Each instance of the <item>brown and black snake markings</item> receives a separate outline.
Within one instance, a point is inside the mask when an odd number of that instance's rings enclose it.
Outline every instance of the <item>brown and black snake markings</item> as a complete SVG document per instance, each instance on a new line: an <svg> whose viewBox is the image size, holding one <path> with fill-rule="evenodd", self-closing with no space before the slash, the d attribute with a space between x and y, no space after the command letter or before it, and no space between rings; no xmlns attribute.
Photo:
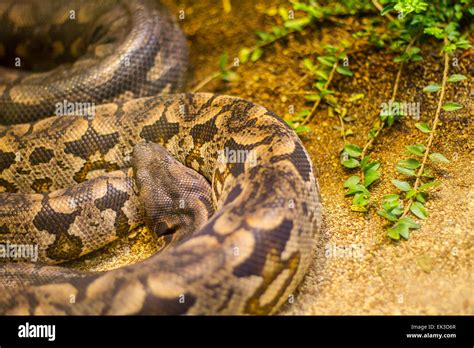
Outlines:
<svg viewBox="0 0 474 348"><path fill-rule="evenodd" d="M192 94L164 94L178 91L183 85L187 61L185 38L166 9L153 0L115 1L31 2L1 1L0 9L0 121L0 245L38 245L38 262L22 262L3 257L0 262L0 313L7 314L274 314L294 291L307 270L314 241L318 236L321 210L318 188L311 161L298 137L284 122L268 109L239 98L202 93ZM141 263L101 273L81 272L58 265L95 250L128 233L143 223L154 233L165 238L167 245L163 250ZM55 113L56 103L87 103L95 105L94 115ZM14 68L17 56L23 63L23 69Z"/></svg>

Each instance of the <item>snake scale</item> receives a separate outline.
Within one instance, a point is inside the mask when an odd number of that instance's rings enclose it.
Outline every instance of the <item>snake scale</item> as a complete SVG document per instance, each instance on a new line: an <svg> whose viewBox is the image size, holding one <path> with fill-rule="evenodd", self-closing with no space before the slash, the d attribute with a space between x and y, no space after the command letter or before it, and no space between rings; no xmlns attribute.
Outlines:
<svg viewBox="0 0 474 348"><path fill-rule="evenodd" d="M0 154L0 245L38 245L38 262L27 262L5 258L0 261L0 313L18 315L71 314L274 314L294 291L307 270L321 219L319 191L311 160L298 137L280 118L266 108L240 98L204 93L178 94L184 85L188 55L185 38L169 12L156 1L0 1ZM105 272L83 272L64 267L59 263L77 258L129 233L142 224L166 240L166 247L145 261ZM74 108L79 102L94 105L93 113L83 113ZM70 112L60 114L57 108L63 106Z"/></svg>

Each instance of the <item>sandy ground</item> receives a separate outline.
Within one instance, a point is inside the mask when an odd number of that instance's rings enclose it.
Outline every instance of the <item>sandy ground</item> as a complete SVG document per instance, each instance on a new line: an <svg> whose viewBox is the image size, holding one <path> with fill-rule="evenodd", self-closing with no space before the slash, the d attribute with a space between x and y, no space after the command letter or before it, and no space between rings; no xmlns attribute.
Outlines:
<svg viewBox="0 0 474 348"><path fill-rule="evenodd" d="M472 85L466 81L456 86L449 86L446 99L462 103L466 107L454 113L442 113L440 130L434 142L434 148L452 160L448 165L433 166L433 173L443 184L430 197L427 206L431 215L408 241L391 242L385 234L386 222L378 216L374 207L366 214L351 212L349 208L351 200L344 196L342 183L352 173L340 167L338 155L343 143L337 129L338 119L328 116L327 107L322 103L311 125L312 133L302 138L317 168L324 208L323 227L319 241L315 247L311 266L292 303L285 306L279 314L474 314L473 250L474 204L472 153ZM311 88L309 83L300 80L304 73L301 63L302 58L309 56L315 58L324 42L336 44L341 38L352 39L347 28L354 30L362 19L344 18L345 26L325 21L318 29L310 30L267 48L261 60L237 68L241 80L229 84L216 80L201 90L240 96L266 106L283 116L292 104L297 111L305 107L302 96L287 93L292 88L303 90ZM219 57L225 49L232 59L241 47L250 47L255 43L254 30L269 30L277 18L268 15L268 9L275 6L275 1L233 1L232 12L225 14L220 1L168 1L164 3L176 14L183 9L186 17L179 24L187 35L191 49L191 69L188 90L217 69ZM379 112L381 103L389 100L397 69L389 52L363 48L349 56L351 69L355 74L353 78L337 76L333 86L342 102L352 93L364 93L365 98L354 103L344 102L354 120L349 126L356 135L349 140L360 145L364 143L366 134ZM425 122L432 120L436 106L436 99L420 92L429 83L442 81L442 60L434 43L426 43L421 46L425 61L407 66L402 75L398 100L420 103L421 120ZM372 158L383 163L383 177L373 188L373 202L379 202L384 194L396 192L389 179L398 177L394 169L395 163L406 157L403 146L427 140L414 126L415 120L406 119L384 132L373 148ZM104 252L97 253L74 265L91 270L107 269L145 258L157 250L160 244L153 241L145 229L128 240L116 243ZM472 55L465 55L449 72L469 75L472 71ZM118 257L125 250L126 256Z"/></svg>

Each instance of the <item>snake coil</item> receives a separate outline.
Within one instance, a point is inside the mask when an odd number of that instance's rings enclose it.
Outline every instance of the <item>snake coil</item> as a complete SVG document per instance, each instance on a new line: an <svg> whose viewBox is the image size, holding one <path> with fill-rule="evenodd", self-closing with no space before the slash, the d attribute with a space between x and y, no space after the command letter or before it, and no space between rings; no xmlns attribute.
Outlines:
<svg viewBox="0 0 474 348"><path fill-rule="evenodd" d="M39 263L1 262L0 312L6 314L260 314L275 313L301 281L310 261L314 238L318 236L321 211L319 192L311 160L298 137L281 119L268 109L240 98L203 93L189 94L169 94L183 87L187 62L186 41L168 11L155 1L135 0L131 1L73 2L0 2L0 120L0 219L0 245L39 245ZM136 145L159 144L187 168L175 170L192 178L192 168L211 184L209 201L196 188L197 178L175 183L158 174L170 196L186 184L190 187L188 197L197 212L216 210L212 216L193 220L198 229L168 236L169 246L143 262L104 272L82 272L54 265L81 256L127 234L145 220L152 229L163 229L163 225L144 215L143 206L167 209L154 185L142 186L141 170L154 172L154 160ZM84 101L94 106L93 114L85 114L75 107ZM20 58L24 70L15 69L16 58ZM74 111L59 115L58 107L68 110Z"/></svg>

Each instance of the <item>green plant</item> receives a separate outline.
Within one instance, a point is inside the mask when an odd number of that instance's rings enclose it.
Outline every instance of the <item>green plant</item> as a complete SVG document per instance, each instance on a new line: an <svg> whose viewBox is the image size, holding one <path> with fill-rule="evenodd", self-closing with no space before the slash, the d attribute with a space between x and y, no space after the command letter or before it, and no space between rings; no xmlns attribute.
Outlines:
<svg viewBox="0 0 474 348"><path fill-rule="evenodd" d="M335 73L345 76L353 76L352 71L347 67L345 63L347 56L346 50L349 43L343 43L345 47L339 48L329 45L324 46L325 55L316 56L316 62L309 58L304 58L302 64L309 75L313 79L312 84L313 90L305 92L304 98L309 102L313 103L311 109L304 109L295 115L297 118L293 118L287 121L293 128L304 127L313 117L321 101L325 100L329 103L342 119L344 116L344 110L337 104L337 99L332 96L335 92L329 88ZM345 132L342 133L343 137L346 136Z"/></svg>
<svg viewBox="0 0 474 348"><path fill-rule="evenodd" d="M235 62L229 63L227 52L221 55L219 66L219 71L214 72L197 84L191 91L196 92L200 90L205 86L212 81L220 78L223 82L231 82L238 79L238 75L232 73L238 66L259 60L264 54L264 48L271 45L276 42L287 37L292 34L301 31L315 23L325 20L331 20L336 21L335 17L339 15L355 14L359 12L371 9L365 0L349 0L343 4L335 3L331 3L326 6L321 6L314 0L310 0L306 2L291 1L292 7L291 11L281 5L276 11L280 18L282 25L273 25L270 32L260 31L256 31L257 41L254 46L241 48L238 53L238 65ZM294 122L296 123L298 118L295 114ZM298 129L310 129L307 127L302 127ZM340 66L339 71L345 70ZM296 126L296 130L300 126Z"/></svg>
<svg viewBox="0 0 474 348"><path fill-rule="evenodd" d="M228 56L225 51L221 56L219 66L219 70L211 74L195 86L191 92L196 92L200 90L210 82L220 77L225 82L235 81L238 77L237 73L232 74L233 70L241 64L247 64L249 61L254 62L260 59L263 55L265 47L269 46L278 41L287 37L291 34L302 30L309 25L322 16L322 13L317 12L312 6L305 7L304 4L294 3L294 9L302 11L305 15L296 19L290 15L289 11L282 6L278 8L278 13L283 22L283 25L276 25L272 26L271 32L256 31L257 41L255 45L251 47L244 47L239 50L238 54L239 64L232 63L228 63Z"/></svg>
<svg viewBox="0 0 474 348"><path fill-rule="evenodd" d="M341 164L348 169L352 169L359 168L361 174L350 177L342 186L348 189L345 195L354 195L350 210L361 212L367 212L367 207L370 202L370 195L369 186L381 178L380 162L371 162L368 153L372 145L376 139L381 133L384 128L392 126L396 119L403 115L399 113L385 112L382 111L372 126L371 130L367 133L367 140L362 149L355 144L346 144L341 155ZM403 69L404 63L411 59L409 58L398 61L399 65L392 92L392 96L388 104L391 106L400 104L395 101L401 76ZM414 39L405 48L405 52L411 49ZM351 183L357 181L362 183L353 186Z"/></svg>
<svg viewBox="0 0 474 348"><path fill-rule="evenodd" d="M400 160L395 169L407 179L403 180L393 179L392 184L403 192L403 198L398 194L391 194L385 196L378 214L393 223L387 231L389 237L396 240L403 238L408 239L410 230L421 227L409 217L410 213L422 220L428 218L429 214L425 206L429 196L429 192L439 186L440 182L434 179L429 170L428 160L433 163L449 163L448 159L441 153L432 151L433 141L435 137L441 111L449 112L458 110L464 106L456 102L444 102L445 93L448 83L455 83L468 79L460 74L454 74L448 77L449 67L449 55L459 49L466 49L470 47L467 37L459 32L460 20L466 15L473 16L473 8L469 6L468 1L462 0L458 3L447 1L433 1L428 7L428 3L418 0L397 0L389 2L382 12L388 13L392 10L397 10L404 21L401 33L408 34L415 31L443 40L442 50L444 59L444 67L441 85L431 83L422 90L426 93L439 93L437 107L431 126L425 123L419 123L415 125L420 131L429 135L425 144L412 144L405 147L407 152L415 157ZM395 58L399 61L411 60L416 61L422 59L418 50L412 50Z"/></svg>
<svg viewBox="0 0 474 348"><path fill-rule="evenodd" d="M468 6L468 1L461 1L460 5L449 1L435 1L432 5L420 0L390 0L384 2L384 8L375 0L374 5L391 20L388 26L393 35L389 40L377 37L378 33L369 21L369 30L356 33L356 37L367 37L379 47L389 44L392 50L401 52L393 59L399 66L389 105L394 105L397 110L399 105L395 100L404 64L422 61L421 49L413 45L423 36L430 35L445 41L442 50L445 60L445 70L443 74L442 85L432 84L422 90L426 93L440 93L437 111L431 127L424 123L417 123L416 127L421 131L430 134L426 144L406 145L407 152L422 159L410 158L401 160L395 168L397 172L408 178L414 179L413 185L407 181L392 179L392 184L404 193L403 199L397 194L389 194L384 197L378 214L393 223L386 233L391 239L409 238L409 230L421 227L408 216L410 212L419 219L427 219L428 213L424 205L428 197L428 193L439 185L439 181L433 180L427 165L427 161L445 163L449 162L442 153L431 152L432 143L435 135L441 109L448 112L462 108L461 104L454 102L447 102L443 105L446 82L453 83L465 80L465 76L458 74L447 76L448 62L448 55L458 49L466 49L470 46L466 35L461 35L458 30L460 26L459 21L466 15L473 16L473 8ZM381 176L379 162L371 162L368 153L372 145L383 129L392 125L403 113L388 112L380 114L380 118L376 120L368 135L366 144L361 148L353 144L346 144L342 154L342 165L349 169L359 168L360 174L349 177L343 185L347 190L345 195L354 195L351 210L365 212L370 202L369 186ZM389 14L393 11L398 11L397 20Z"/></svg>
<svg viewBox="0 0 474 348"><path fill-rule="evenodd" d="M410 229L414 229L420 226L407 224L399 221L407 221L409 212L421 219L425 219L429 216L425 204L431 191L440 185L439 181L434 180L428 169L428 159L433 163L449 163L449 161L443 154L436 152L432 152L433 141L439 121L439 116L442 109L447 112L458 110L463 105L453 102L444 103L445 92L447 83L455 83L465 80L465 76L459 74L455 74L448 77L449 63L449 57L447 51L444 54L444 69L442 82L440 87L436 84L430 85L424 88L425 93L439 93L438 104L434 119L431 126L425 123L417 123L416 126L422 133L428 134L427 144L415 144L406 146L406 151L418 158L410 158L402 160L396 165L396 170L408 179L414 179L413 186L410 182L393 179L392 182L398 189L404 192L405 198L399 201L397 206L389 205L385 204L387 195L382 204L382 209L378 211L378 214L395 223L387 232L389 237L393 239L408 238ZM396 196L398 201L400 199L400 195L388 195L392 198ZM446 45L448 40L444 40Z"/></svg>

